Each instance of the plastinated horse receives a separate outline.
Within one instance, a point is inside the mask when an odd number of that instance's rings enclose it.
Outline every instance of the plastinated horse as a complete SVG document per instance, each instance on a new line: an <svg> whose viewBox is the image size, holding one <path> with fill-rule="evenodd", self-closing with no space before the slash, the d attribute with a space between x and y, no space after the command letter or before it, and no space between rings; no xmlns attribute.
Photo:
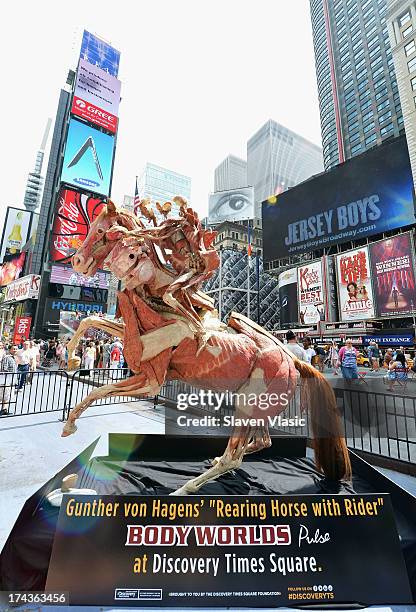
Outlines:
<svg viewBox="0 0 416 612"><path fill-rule="evenodd" d="M275 397L274 403L267 408L267 416L275 416L284 410L295 391L299 372L304 401L310 412L316 465L329 479L336 480L351 478L351 466L333 391L328 382L313 366L298 359L274 336L249 319L236 313L231 313L227 326L218 319L211 299L200 291L201 284L213 274L219 263L218 255L212 245L216 233L203 229L196 213L181 200L180 219L167 219L155 227L145 228L139 217L115 206L111 201L91 225L87 238L71 260L76 271L91 277L98 269L107 268L122 282L123 290L118 293L119 314L124 323L113 322L96 316L84 319L68 346L69 368L80 366L74 352L79 339L87 328L94 327L123 338L125 358L134 375L127 379L96 388L71 411L62 433L64 437L76 431L75 421L96 399L114 396L142 396L156 395L166 380L180 380L200 388L220 392L232 391L236 395L235 418L246 424L249 416L254 418L254 425L241 425L234 428L223 455L214 460L212 467L177 490L175 495L195 493L204 483L240 466L244 456L271 446L271 440L266 419L259 403L246 398Z"/></svg>

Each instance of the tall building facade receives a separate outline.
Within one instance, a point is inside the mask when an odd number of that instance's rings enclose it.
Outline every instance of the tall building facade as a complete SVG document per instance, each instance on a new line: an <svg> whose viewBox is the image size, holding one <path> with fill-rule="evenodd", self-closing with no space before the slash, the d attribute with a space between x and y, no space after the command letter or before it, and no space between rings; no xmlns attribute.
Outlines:
<svg viewBox="0 0 416 612"><path fill-rule="evenodd" d="M247 161L233 155L229 155L215 168L214 179L214 192L244 187L247 186Z"/></svg>
<svg viewBox="0 0 416 612"><path fill-rule="evenodd" d="M415 0L388 0L388 6L387 17L390 40L393 56L401 105L414 184L416 185L416 4Z"/></svg>
<svg viewBox="0 0 416 612"><path fill-rule="evenodd" d="M42 176L42 170L44 154L51 125L51 119L48 119L47 123L40 148L37 153L34 170L29 173L24 198L24 205L27 210L34 212L39 206L41 198L43 185L44 180Z"/></svg>
<svg viewBox="0 0 416 612"><path fill-rule="evenodd" d="M167 201L172 201L172 198L178 195L185 197L189 203L191 195L191 178L173 171L148 162L138 182L138 188L140 199L148 198L155 202L163 203ZM171 217L179 216L179 207L173 202ZM155 210L158 221L162 221L163 217Z"/></svg>
<svg viewBox="0 0 416 612"><path fill-rule="evenodd" d="M328 169L372 147L393 136L397 136L405 130L387 23L387 0L310 0L311 13L321 124L324 166Z"/></svg>
<svg viewBox="0 0 416 612"><path fill-rule="evenodd" d="M254 186L255 217L261 220L261 203L272 195L278 194L285 190L298 184L315 174L322 172L323 168L321 148L292 131L270 119L247 141L247 174L248 184Z"/></svg>

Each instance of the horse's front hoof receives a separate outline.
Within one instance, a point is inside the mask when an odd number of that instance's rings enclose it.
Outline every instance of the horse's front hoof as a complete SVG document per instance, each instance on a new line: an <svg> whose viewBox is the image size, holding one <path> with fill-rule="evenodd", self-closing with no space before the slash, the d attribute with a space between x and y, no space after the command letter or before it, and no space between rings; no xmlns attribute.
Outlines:
<svg viewBox="0 0 416 612"><path fill-rule="evenodd" d="M188 494L188 492L184 486L169 494L171 496L187 496Z"/></svg>
<svg viewBox="0 0 416 612"><path fill-rule="evenodd" d="M61 434L61 437L67 437L77 431L77 426L74 424L68 421L65 425Z"/></svg>

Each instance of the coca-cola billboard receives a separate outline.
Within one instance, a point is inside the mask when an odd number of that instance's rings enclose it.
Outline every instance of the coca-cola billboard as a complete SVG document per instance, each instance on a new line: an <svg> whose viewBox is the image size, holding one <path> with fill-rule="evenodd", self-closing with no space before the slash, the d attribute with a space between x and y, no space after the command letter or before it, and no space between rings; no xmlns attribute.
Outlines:
<svg viewBox="0 0 416 612"><path fill-rule="evenodd" d="M92 197L70 189L63 188L60 192L57 202L53 227L50 254L51 261L63 263L69 263L72 256L82 244L88 234L91 223L95 220L102 210L106 203L102 198Z"/></svg>

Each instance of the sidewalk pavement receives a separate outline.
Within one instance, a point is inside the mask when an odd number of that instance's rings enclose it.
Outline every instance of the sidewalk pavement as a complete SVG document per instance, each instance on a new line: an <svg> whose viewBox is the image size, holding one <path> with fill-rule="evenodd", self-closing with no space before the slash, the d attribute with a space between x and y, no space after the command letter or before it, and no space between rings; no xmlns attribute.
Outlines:
<svg viewBox="0 0 416 612"><path fill-rule="evenodd" d="M40 413L0 419L0 551L3 546L25 501L48 480L95 440L101 436L93 455L107 455L107 433L142 433L165 434L164 407L153 408L153 402L139 401L140 402L123 403L92 407L77 422L78 429L76 433L66 438L60 438L63 424L59 419L62 413Z"/></svg>

